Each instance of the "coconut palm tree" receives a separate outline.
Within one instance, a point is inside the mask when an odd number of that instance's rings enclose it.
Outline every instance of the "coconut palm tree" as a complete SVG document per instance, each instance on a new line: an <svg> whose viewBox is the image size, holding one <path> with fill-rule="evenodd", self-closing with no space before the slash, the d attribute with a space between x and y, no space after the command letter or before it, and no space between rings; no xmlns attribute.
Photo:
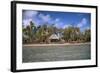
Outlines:
<svg viewBox="0 0 100 73"><path fill-rule="evenodd" d="M36 27L35 26L33 22L31 21L30 20L30 25L26 26L26 28L23 27L23 34L27 35L29 37L28 42L32 43L32 42L34 38L34 32L33 32Z"/></svg>
<svg viewBox="0 0 100 73"><path fill-rule="evenodd" d="M86 42L90 42L91 40L91 33L90 29L86 29L84 32L84 39Z"/></svg>

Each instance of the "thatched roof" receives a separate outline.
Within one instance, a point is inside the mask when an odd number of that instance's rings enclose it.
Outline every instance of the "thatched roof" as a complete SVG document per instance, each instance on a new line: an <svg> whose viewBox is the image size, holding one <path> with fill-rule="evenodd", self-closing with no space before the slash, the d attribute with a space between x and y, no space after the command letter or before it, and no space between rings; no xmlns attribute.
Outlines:
<svg viewBox="0 0 100 73"><path fill-rule="evenodd" d="M52 34L49 38L50 39L58 39L59 40L60 39L56 34Z"/></svg>

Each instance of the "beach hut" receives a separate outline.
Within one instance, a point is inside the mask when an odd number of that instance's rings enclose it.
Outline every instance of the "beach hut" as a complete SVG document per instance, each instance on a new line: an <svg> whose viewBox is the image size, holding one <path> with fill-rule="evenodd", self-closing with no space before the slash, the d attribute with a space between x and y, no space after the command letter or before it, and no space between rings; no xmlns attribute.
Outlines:
<svg viewBox="0 0 100 73"><path fill-rule="evenodd" d="M49 38L50 42L58 42L60 39L60 37L56 34L52 34Z"/></svg>

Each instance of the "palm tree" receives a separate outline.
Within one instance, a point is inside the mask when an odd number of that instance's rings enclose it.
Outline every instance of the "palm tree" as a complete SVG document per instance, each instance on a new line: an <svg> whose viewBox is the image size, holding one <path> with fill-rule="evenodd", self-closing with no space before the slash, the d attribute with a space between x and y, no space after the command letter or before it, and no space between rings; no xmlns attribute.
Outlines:
<svg viewBox="0 0 100 73"><path fill-rule="evenodd" d="M90 42L91 40L91 33L90 29L86 29L84 32L84 39L86 42Z"/></svg>
<svg viewBox="0 0 100 73"><path fill-rule="evenodd" d="M35 32L36 28L35 24L31 21L30 22L30 34L31 32L30 37L30 38L32 42L35 38Z"/></svg>
<svg viewBox="0 0 100 73"><path fill-rule="evenodd" d="M31 44L34 38L34 32L33 32L36 27L35 26L33 22L31 21L30 20L30 25L26 26L26 28L23 28L23 33L29 37L28 41L29 41Z"/></svg>
<svg viewBox="0 0 100 73"><path fill-rule="evenodd" d="M72 28L70 27L66 28L64 30L63 36L64 40L68 42L71 38L72 34L71 36L72 30Z"/></svg>
<svg viewBox="0 0 100 73"><path fill-rule="evenodd" d="M69 26L69 27L64 29L64 34L63 32L64 37L63 38L67 41L77 41L79 39L80 29L77 27Z"/></svg>

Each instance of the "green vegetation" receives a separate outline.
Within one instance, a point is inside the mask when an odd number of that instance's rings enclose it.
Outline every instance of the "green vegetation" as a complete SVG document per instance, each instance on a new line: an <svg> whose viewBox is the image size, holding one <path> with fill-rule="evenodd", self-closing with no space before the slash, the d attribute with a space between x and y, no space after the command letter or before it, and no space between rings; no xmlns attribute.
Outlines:
<svg viewBox="0 0 100 73"><path fill-rule="evenodd" d="M90 42L91 40L91 30L89 29L84 30L86 31L80 31L80 28L72 26L70 26L64 29L58 28L53 25L55 24L49 25L45 24L43 25L39 25L37 28L35 25L32 21L30 21L30 25L26 26L25 28L24 24L22 28L23 36L23 43L51 43L49 37L53 34L60 34L59 38L60 36L60 38L58 42L62 42L60 41L74 43L74 42L77 43L86 42Z"/></svg>

